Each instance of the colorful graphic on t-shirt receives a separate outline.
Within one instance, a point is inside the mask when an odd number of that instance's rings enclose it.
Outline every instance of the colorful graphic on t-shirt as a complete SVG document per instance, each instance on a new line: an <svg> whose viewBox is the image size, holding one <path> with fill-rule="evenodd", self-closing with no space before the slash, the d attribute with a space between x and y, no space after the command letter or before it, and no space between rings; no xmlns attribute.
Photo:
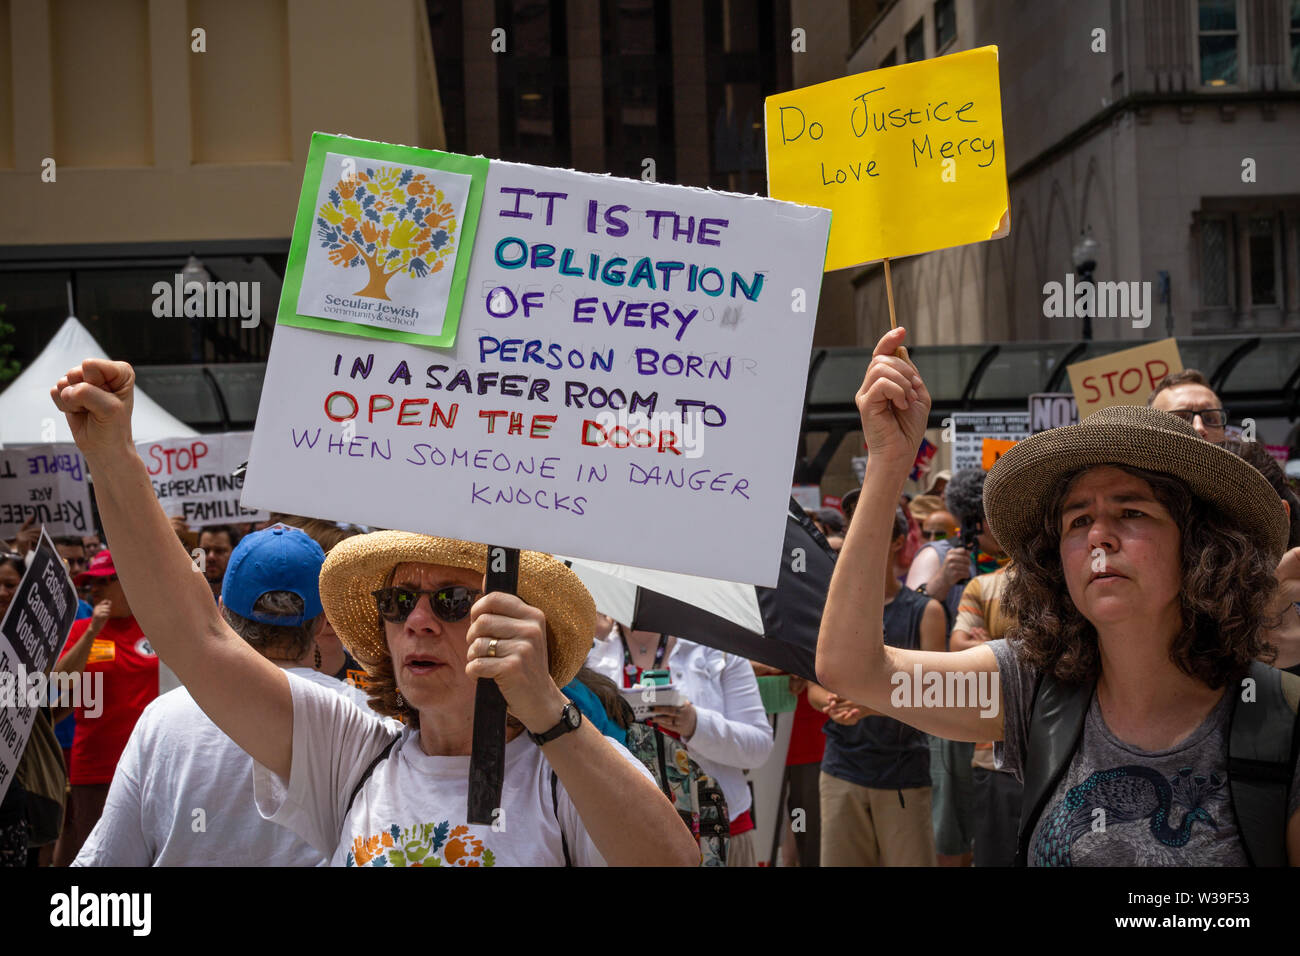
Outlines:
<svg viewBox="0 0 1300 956"><path fill-rule="evenodd" d="M1204 805L1224 796L1225 781L1216 774L1198 774L1191 768L1180 769L1176 775L1168 779L1156 770L1141 765L1129 765L1093 773L1044 814L1033 848L1035 866L1071 866L1073 844L1088 834L1125 822L1148 820L1148 826L1137 832L1147 832L1153 844L1167 848L1180 848L1186 846L1197 823L1216 830L1220 824ZM1171 826L1177 812L1177 826Z"/></svg>
<svg viewBox="0 0 1300 956"><path fill-rule="evenodd" d="M450 830L449 820L438 823L426 823L404 828L394 825L387 830L368 838L357 837L346 859L346 866L435 866L490 867L495 865L495 855L464 824Z"/></svg>

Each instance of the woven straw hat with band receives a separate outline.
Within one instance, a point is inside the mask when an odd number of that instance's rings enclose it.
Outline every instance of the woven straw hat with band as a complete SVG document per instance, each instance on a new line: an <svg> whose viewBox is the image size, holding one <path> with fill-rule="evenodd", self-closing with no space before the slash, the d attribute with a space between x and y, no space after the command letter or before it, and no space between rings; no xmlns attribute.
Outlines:
<svg viewBox="0 0 1300 956"><path fill-rule="evenodd" d="M390 656L372 592L386 586L390 572L401 563L422 563L486 572L487 545L397 531L384 531L347 538L331 550L320 572L320 594L325 613L343 644L367 670ZM539 552L521 550L517 596L545 614L549 628L547 641L550 673L559 688L574 680L592 647L596 616L595 603L577 575L561 562Z"/></svg>
<svg viewBox="0 0 1300 956"><path fill-rule="evenodd" d="M1189 423L1169 413L1145 407L1115 406L1100 410L1076 425L1053 428L1019 442L999 458L986 477L982 494L988 527L1004 551L1018 560L1026 559L1028 542L1042 526L1044 513L1060 480L1071 473L1094 466L1125 465L1167 475L1184 482L1191 491L1253 538L1278 561L1286 550L1289 528L1278 493L1253 466L1231 452L1201 438Z"/></svg>

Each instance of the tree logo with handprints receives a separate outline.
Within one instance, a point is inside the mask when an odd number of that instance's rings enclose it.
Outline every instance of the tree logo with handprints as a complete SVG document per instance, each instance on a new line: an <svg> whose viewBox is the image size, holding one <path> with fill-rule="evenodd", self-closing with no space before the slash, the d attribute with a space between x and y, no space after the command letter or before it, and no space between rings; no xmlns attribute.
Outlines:
<svg viewBox="0 0 1300 956"><path fill-rule="evenodd" d="M354 295L389 300L386 288L391 278L402 271L417 279L442 270L455 250L458 224L453 204L425 174L401 167L370 167L339 178L318 210L318 237L332 264L342 268L367 268L369 282Z"/></svg>

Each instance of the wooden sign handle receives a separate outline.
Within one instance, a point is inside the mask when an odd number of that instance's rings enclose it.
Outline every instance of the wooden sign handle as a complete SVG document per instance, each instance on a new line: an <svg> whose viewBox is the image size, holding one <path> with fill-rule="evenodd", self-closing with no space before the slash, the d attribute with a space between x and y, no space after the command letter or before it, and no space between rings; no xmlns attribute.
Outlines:
<svg viewBox="0 0 1300 956"><path fill-rule="evenodd" d="M883 260L891 330L897 328L895 309L889 258ZM900 346L896 354L915 368L908 354L905 346Z"/></svg>

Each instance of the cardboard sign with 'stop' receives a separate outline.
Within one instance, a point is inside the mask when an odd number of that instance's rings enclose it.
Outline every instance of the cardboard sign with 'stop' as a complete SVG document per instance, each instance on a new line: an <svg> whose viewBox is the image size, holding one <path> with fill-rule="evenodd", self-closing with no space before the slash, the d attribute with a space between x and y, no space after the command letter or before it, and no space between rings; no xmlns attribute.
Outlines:
<svg viewBox="0 0 1300 956"><path fill-rule="evenodd" d="M1144 405L1155 385L1167 375L1183 369L1175 338L1170 338L1124 350L1068 366L1067 370L1078 408L1078 420L1083 420L1100 409L1116 405Z"/></svg>

